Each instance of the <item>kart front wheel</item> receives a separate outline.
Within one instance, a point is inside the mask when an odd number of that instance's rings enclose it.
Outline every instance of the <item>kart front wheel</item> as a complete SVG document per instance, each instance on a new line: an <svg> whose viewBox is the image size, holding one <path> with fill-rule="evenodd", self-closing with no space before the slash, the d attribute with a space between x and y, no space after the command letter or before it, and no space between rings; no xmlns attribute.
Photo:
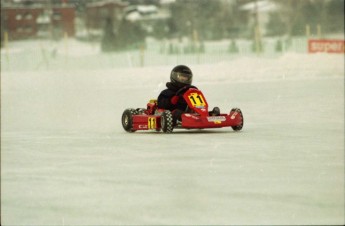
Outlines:
<svg viewBox="0 0 345 226"><path fill-rule="evenodd" d="M238 131L242 130L244 122L242 111L238 108L233 108L230 113L235 111L241 116L237 116L240 117L240 121L241 120L239 124L235 126L232 126L232 128L234 131Z"/></svg>
<svg viewBox="0 0 345 226"><path fill-rule="evenodd" d="M161 128L164 133L171 133L173 130L173 117L171 112L167 110L163 112L161 116L161 122L160 120L161 126Z"/></svg>
<svg viewBox="0 0 345 226"><path fill-rule="evenodd" d="M122 125L125 131L130 132L134 132L137 130L133 130L133 120L132 116L136 114L136 110L134 109L127 109L123 112L122 117Z"/></svg>

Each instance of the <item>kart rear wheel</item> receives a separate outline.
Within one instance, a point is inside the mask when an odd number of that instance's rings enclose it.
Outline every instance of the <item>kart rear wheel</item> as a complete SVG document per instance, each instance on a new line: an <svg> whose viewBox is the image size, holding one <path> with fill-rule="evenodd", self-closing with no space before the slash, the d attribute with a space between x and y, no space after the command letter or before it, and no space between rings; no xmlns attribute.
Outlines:
<svg viewBox="0 0 345 226"><path fill-rule="evenodd" d="M173 117L171 112L167 110L163 112L161 116L161 122L160 120L161 126L161 128L164 133L170 133L172 132L174 127L173 126Z"/></svg>
<svg viewBox="0 0 345 226"><path fill-rule="evenodd" d="M244 121L242 111L238 108L233 108L230 112L230 113L235 111L239 112L237 113L240 114L241 122L240 124L236 126L232 126L232 129L235 131L240 131L243 127Z"/></svg>
<svg viewBox="0 0 345 226"><path fill-rule="evenodd" d="M125 131L130 132L134 132L137 130L133 130L133 120L132 116L136 114L136 110L134 109L127 109L123 112L122 117L122 125Z"/></svg>

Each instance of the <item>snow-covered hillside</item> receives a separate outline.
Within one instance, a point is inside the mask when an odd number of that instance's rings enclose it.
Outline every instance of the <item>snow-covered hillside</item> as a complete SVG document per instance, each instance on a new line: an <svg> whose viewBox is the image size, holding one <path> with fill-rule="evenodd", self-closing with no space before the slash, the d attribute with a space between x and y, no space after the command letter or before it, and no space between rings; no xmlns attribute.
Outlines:
<svg viewBox="0 0 345 226"><path fill-rule="evenodd" d="M245 122L242 132L233 132L230 128L203 130L178 130L171 134L152 132L125 133L121 124L121 113L127 108L145 107L147 100L156 97L164 87L171 69L175 65L125 68L99 68L98 54L91 54L86 67L58 69L41 67L27 71L20 69L22 63L11 56L11 67L6 68L6 53L2 51L1 88L1 215L2 225L56 225L185 224L226 224L230 225L269 224L344 224L344 55L313 55L290 53L277 57L240 57L208 64L188 64L194 72L194 84L203 91L211 107L219 106L222 112L228 112L233 107L242 108ZM22 43L17 52L21 52L20 59L31 58Z"/></svg>

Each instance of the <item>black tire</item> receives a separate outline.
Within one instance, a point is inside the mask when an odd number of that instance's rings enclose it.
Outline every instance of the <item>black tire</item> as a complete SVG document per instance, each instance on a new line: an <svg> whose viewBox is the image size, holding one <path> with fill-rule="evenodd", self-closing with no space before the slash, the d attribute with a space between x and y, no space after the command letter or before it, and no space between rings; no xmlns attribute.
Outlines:
<svg viewBox="0 0 345 226"><path fill-rule="evenodd" d="M134 109L127 109L123 112L122 117L122 125L125 131L130 132L134 132L137 130L133 130L133 120L132 116L136 114L136 110Z"/></svg>
<svg viewBox="0 0 345 226"><path fill-rule="evenodd" d="M232 112L237 111L240 115L242 119L241 124L236 126L232 126L232 128L234 131L238 131L242 130L244 124L244 120L243 115L240 109L238 108L234 108L230 111Z"/></svg>
<svg viewBox="0 0 345 226"><path fill-rule="evenodd" d="M173 124L173 118L172 113L168 110L167 110L163 112L161 116L161 128L164 133L170 133L172 132L174 127Z"/></svg>

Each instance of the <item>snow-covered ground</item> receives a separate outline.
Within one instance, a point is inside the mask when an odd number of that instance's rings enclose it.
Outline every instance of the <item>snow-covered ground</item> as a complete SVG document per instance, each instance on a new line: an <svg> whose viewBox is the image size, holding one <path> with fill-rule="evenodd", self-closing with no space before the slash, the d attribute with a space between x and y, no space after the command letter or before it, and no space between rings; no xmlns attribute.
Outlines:
<svg viewBox="0 0 345 226"><path fill-rule="evenodd" d="M196 224L259 225L276 224L280 225L305 224L344 224L344 55L313 55L289 53L276 58L242 57L213 64L188 64L194 72L194 84L203 91L211 107L219 106L223 112L229 112L232 107L240 107L244 113L245 123L242 132L233 132L230 128L203 130L177 130L172 134L149 132L126 133L121 126L121 113L127 108L145 107L147 101L156 96L164 88L172 66L153 66L141 68L110 68L100 69L94 56L84 68L64 70L34 69L26 71L10 67L1 69L1 225L91 225ZM6 52L1 52L2 65L6 63Z"/></svg>

